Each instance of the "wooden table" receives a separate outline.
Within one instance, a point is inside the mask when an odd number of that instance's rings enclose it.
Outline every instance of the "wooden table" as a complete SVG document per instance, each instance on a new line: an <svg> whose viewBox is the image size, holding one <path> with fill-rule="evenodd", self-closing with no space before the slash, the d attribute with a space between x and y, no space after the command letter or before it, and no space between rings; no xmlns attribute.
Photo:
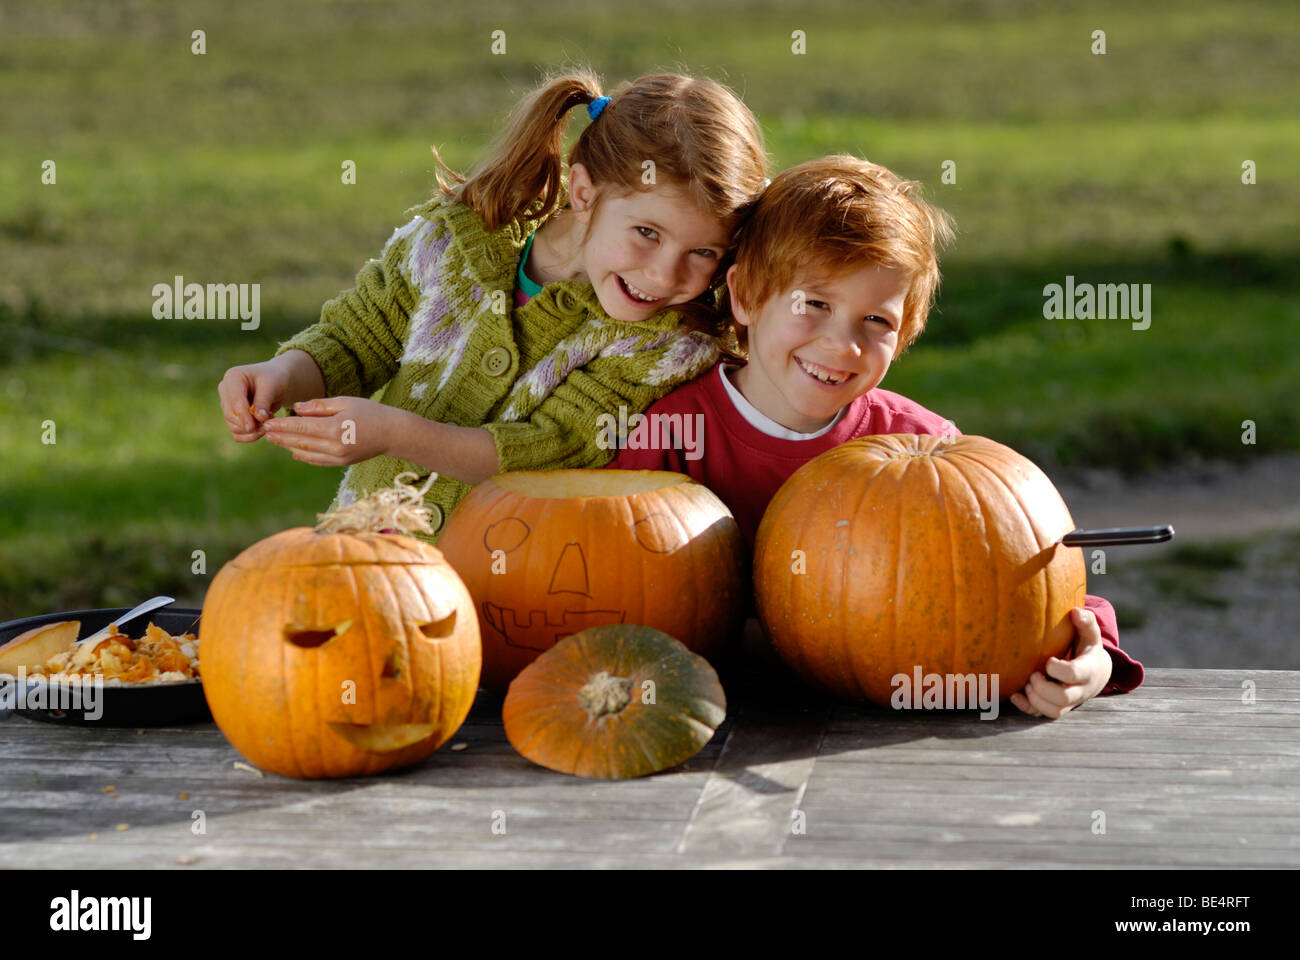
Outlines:
<svg viewBox="0 0 1300 960"><path fill-rule="evenodd" d="M0 866L213 868L230 867L1243 867L1300 867L1300 672L1151 669L1137 692L1095 700L1058 722L1029 719L1013 709L988 722L972 714L898 713L822 703L774 681L748 681L733 691L729 720L700 755L671 772L634 781L588 781L534 767L510 748L499 722L500 702L484 692L453 743L414 769L367 779L301 782L235 767L239 757L212 724L139 730L52 725L17 717L0 725ZM1246 681L1254 683L1254 703L1242 703Z"/></svg>

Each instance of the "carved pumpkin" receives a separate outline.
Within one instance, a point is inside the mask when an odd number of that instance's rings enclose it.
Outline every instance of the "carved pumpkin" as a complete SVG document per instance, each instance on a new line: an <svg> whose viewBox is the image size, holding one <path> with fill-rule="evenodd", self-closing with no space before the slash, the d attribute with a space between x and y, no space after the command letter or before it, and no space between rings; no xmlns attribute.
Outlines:
<svg viewBox="0 0 1300 960"><path fill-rule="evenodd" d="M478 627L469 593L437 549L411 536L365 532L325 533L303 527L283 531L244 550L219 571L207 592L200 628L204 693L216 723L234 747L257 766L289 777L314 778L368 774L420 761L446 742L464 722L476 694L480 663Z"/></svg>
<svg viewBox="0 0 1300 960"><path fill-rule="evenodd" d="M669 635L643 626L619 624L590 628L561 641L520 672L510 685L502 708L506 735L517 751L535 763L557 771L592 778L617 779L646 775L675 766L695 755L711 738L726 716L726 697L713 667Z"/></svg>
<svg viewBox="0 0 1300 960"><path fill-rule="evenodd" d="M1082 551L1057 543L1074 525L1054 485L1035 465L1011 449L980 436L881 435L848 442L805 464L782 485L765 512L756 536L754 576L758 613L776 652L806 680L842 698L889 706L894 676L915 674L997 675L1000 699L1024 688L1032 671L1042 670L1048 657L1065 655L1075 636L1068 610L1085 602L1086 574Z"/></svg>
<svg viewBox="0 0 1300 960"><path fill-rule="evenodd" d="M706 658L716 656L743 621L743 543L733 516L711 491L682 474L661 471L561 470L499 474L477 485L453 510L437 544L464 580L477 605L483 642L483 686L501 693L520 670L565 637L592 626L611 623L637 623L663 630Z"/></svg>

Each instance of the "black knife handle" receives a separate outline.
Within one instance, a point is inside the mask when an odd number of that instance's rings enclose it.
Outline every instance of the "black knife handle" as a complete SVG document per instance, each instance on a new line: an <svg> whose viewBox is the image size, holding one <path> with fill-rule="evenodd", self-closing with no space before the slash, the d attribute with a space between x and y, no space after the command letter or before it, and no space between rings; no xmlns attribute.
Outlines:
<svg viewBox="0 0 1300 960"><path fill-rule="evenodd" d="M1110 528L1091 530L1075 530L1063 536L1061 543L1066 546L1090 546L1146 544L1164 542L1173 538L1175 532L1171 524L1155 526Z"/></svg>

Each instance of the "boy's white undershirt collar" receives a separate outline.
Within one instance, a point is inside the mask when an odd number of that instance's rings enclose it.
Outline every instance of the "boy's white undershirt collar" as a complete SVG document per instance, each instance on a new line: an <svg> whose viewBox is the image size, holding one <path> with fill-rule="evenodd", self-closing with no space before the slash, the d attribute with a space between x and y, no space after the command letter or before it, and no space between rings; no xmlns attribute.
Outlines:
<svg viewBox="0 0 1300 960"><path fill-rule="evenodd" d="M768 417L752 405L732 383L726 372L739 368L740 364L718 364L718 372L728 396L737 410L745 420L762 433L773 437L792 440L807 440L816 438L831 430L844 415L846 408L841 408L831 422L819 430L811 433L801 433L787 428Z"/></svg>

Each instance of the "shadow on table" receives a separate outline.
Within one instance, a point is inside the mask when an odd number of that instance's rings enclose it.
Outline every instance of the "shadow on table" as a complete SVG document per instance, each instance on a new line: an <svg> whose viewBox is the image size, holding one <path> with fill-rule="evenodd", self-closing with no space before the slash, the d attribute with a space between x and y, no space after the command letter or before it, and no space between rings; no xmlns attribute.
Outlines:
<svg viewBox="0 0 1300 960"><path fill-rule="evenodd" d="M781 666L751 664L723 673L729 716L708 744L686 763L642 781L602 781L573 777L536 766L511 748L501 722L502 697L481 689L468 719L447 745L416 766L369 777L308 781L251 771L212 723L156 728L138 734L146 753L130 751L137 734L11 720L47 730L7 763L7 787L13 794L0 823L0 843L112 835L122 822L134 829L167 826L202 845L205 836L192 834L197 810L208 820L372 789L378 786L441 787L471 795L477 790L578 791L574 797L625 792L644 796L648 790L700 789L682 776L716 773L757 794L777 794L795 789L753 769L760 765L865 750L929 738L971 740L1006 733L1040 721L1025 717L1007 703L997 721L981 721L977 711L901 711L837 703L808 689ZM12 801L32 791L31 802L19 805ZM123 761L93 767L117 753ZM102 750L88 757L86 747L102 744Z"/></svg>

